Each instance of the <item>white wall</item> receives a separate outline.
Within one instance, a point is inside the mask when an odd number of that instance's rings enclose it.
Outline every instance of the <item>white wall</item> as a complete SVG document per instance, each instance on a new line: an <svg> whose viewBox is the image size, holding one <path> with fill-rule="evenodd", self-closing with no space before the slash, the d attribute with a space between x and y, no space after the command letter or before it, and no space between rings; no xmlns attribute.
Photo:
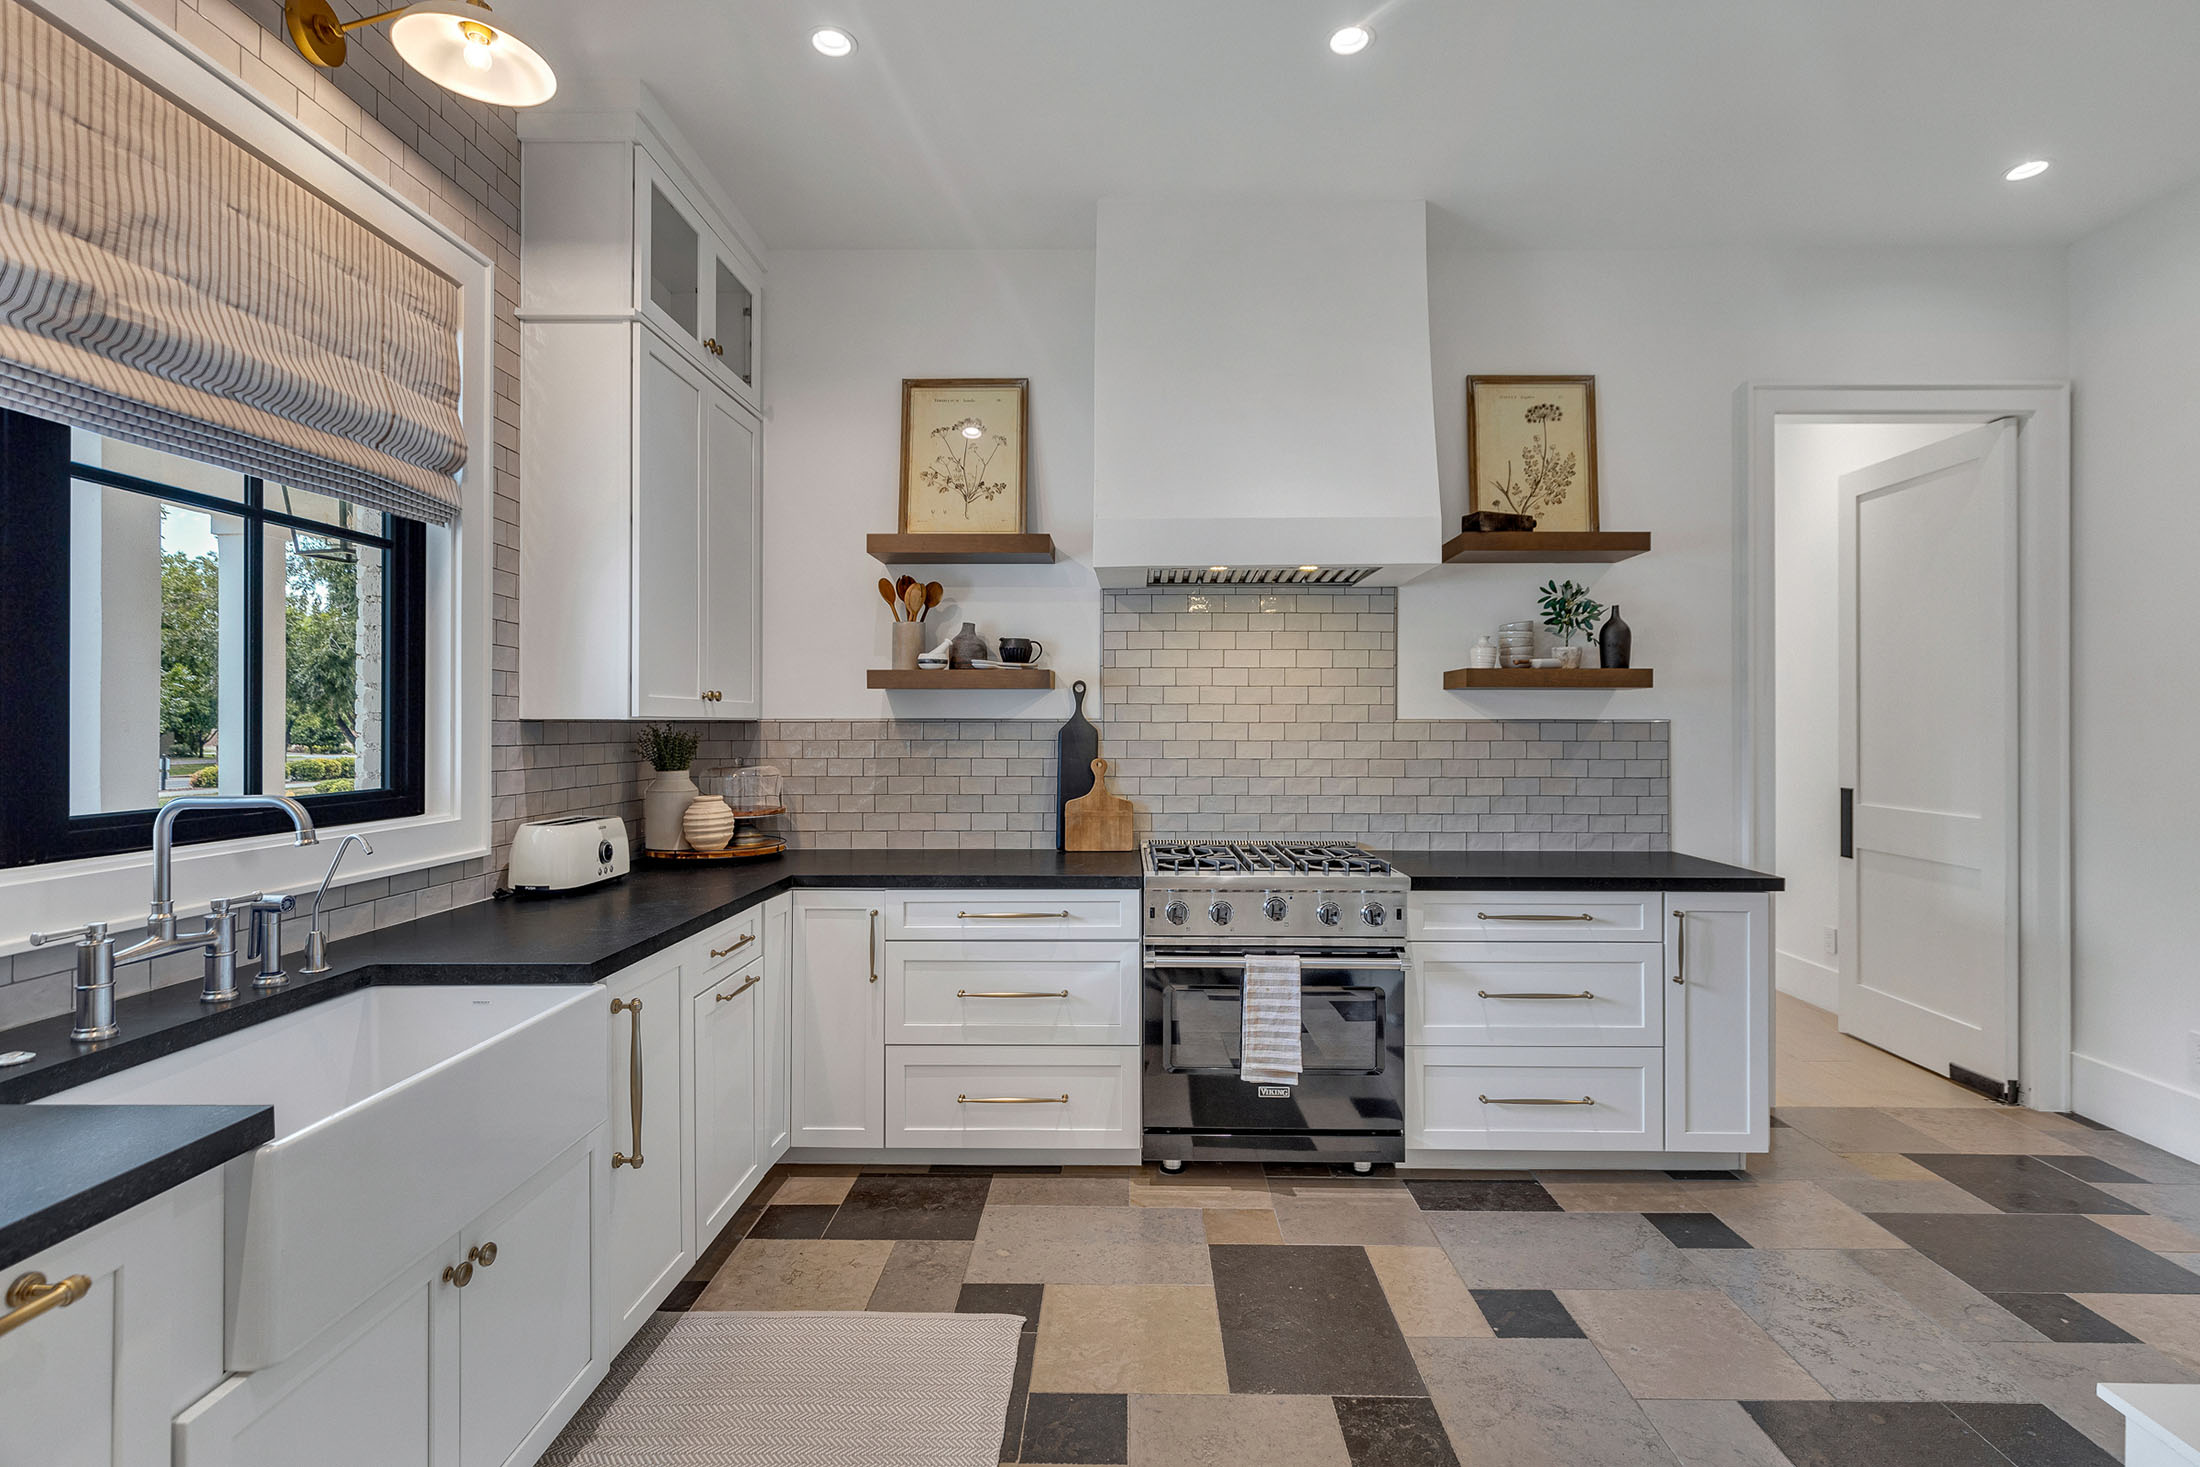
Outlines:
<svg viewBox="0 0 2200 1467"><path fill-rule="evenodd" d="M1775 425L1775 590L1776 848L1773 865L1788 885L1775 899L1775 978L1780 989L1831 1011L1837 1004L1837 960L1824 951L1824 931L1839 927L1839 695L1838 478L1847 473L1967 430L1967 424L1945 422L1837 423L1783 418Z"/></svg>
<svg viewBox="0 0 2200 1467"><path fill-rule="evenodd" d="M1749 380L1884 384L2062 378L2067 372L2064 252L2041 249L1789 251L1721 250L1432 254L1430 268L1440 465L1447 527L1465 512L1463 379L1471 373L1592 372L1598 377L1600 500L1603 527L1653 531L1653 552L1610 567L1446 567L1400 589L1400 717L1671 718L1674 848L1720 859L1735 855L1742 780L1736 767L1739 484L1736 391ZM1570 574L1604 603L1618 603L1634 631L1634 663L1656 670L1655 689L1607 693L1446 693L1441 670L1464 665L1466 648L1501 621L1534 614L1533 587Z"/></svg>
<svg viewBox="0 0 2200 1467"><path fill-rule="evenodd" d="M1097 703L1100 609L1091 556L1094 258L1092 252L833 252L783 252L772 257L766 331L764 706L772 719L1067 717L1073 679L1088 682L1087 712ZM898 576L864 554L864 535L896 529L901 380L905 377L1030 377L1030 530L1053 534L1061 560L1053 566L910 567L910 573L943 582L947 599L928 621L940 637L971 619L990 643L1003 633L1038 637L1058 678L1053 693L883 693L864 689L865 669L890 667L890 614L875 587L880 575Z"/></svg>
<svg viewBox="0 0 2200 1467"><path fill-rule="evenodd" d="M2187 748L2200 721L2200 675L2193 666L2191 629L2200 614L2200 585L2191 571L2200 536L2200 200L2196 187L2147 208L2080 242L2071 252L2070 306L2074 389L2074 857L2075 1109L2187 1156L2200 1156L2200 1070L2190 1040L2200 1026L2200 976L2190 932L2200 871L2200 763Z"/></svg>

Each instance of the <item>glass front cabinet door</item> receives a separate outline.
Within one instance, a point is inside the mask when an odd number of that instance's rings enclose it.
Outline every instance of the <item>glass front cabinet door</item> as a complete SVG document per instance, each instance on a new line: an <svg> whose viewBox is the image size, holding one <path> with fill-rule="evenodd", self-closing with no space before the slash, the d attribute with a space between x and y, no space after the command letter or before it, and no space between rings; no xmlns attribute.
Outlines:
<svg viewBox="0 0 2200 1467"><path fill-rule="evenodd" d="M678 186L644 153L637 153L639 295L642 312L674 339L691 348L750 407L758 407L755 343L758 326L757 272L746 251L716 232Z"/></svg>

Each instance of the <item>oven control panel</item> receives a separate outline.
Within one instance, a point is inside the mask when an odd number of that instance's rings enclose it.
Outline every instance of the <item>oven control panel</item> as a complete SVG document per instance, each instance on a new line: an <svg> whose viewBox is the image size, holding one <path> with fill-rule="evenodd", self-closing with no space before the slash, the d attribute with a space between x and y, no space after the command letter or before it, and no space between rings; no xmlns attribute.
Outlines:
<svg viewBox="0 0 2200 1467"><path fill-rule="evenodd" d="M1144 892L1143 933L1163 939L1222 939L1246 944L1320 940L1364 942L1372 938L1400 940L1404 935L1406 891L1389 882L1366 886L1280 881L1273 884L1247 884L1222 892L1211 888L1150 886Z"/></svg>

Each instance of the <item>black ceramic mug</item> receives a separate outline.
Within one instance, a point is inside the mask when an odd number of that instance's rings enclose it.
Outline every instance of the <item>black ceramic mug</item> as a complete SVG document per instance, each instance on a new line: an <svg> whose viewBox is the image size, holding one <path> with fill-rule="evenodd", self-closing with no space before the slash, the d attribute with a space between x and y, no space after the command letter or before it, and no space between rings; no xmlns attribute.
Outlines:
<svg viewBox="0 0 2200 1467"><path fill-rule="evenodd" d="M1043 643L1020 637L1001 637L998 642L999 661L1012 664L1026 664L1034 662L1043 654Z"/></svg>

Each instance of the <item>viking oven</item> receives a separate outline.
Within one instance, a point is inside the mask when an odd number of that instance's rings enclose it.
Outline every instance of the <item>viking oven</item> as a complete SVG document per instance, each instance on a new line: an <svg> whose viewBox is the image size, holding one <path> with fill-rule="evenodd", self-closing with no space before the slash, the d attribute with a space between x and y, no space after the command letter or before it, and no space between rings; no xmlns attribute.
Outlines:
<svg viewBox="0 0 2200 1467"><path fill-rule="evenodd" d="M1360 1168L1403 1161L1405 912L1409 880L1356 844L1302 841L1156 841L1145 847L1143 891L1144 1156L1174 1172L1187 1161L1352 1162ZM1302 958L1302 1073L1296 1085L1252 1085L1239 1078L1241 992L1246 956L1284 952Z"/></svg>

